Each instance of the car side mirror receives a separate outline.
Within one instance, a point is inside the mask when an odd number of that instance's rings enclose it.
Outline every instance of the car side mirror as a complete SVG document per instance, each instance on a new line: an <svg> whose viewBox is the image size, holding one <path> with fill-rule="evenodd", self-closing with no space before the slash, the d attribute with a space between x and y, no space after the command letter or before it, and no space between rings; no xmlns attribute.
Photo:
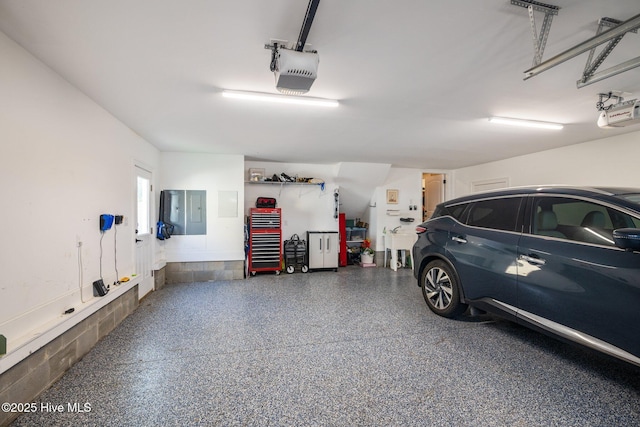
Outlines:
<svg viewBox="0 0 640 427"><path fill-rule="evenodd" d="M640 251L640 229L632 228L624 228L620 229L613 230L613 239L617 247L624 249L628 251Z"/></svg>

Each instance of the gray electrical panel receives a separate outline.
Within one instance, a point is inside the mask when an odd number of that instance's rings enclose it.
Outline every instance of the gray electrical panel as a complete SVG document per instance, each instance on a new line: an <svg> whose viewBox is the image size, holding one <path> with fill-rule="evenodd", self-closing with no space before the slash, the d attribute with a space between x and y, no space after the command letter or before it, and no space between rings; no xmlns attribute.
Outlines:
<svg viewBox="0 0 640 427"><path fill-rule="evenodd" d="M172 235L206 235L206 190L165 190L162 192L163 202L163 210L162 214L165 221L174 226Z"/></svg>
<svg viewBox="0 0 640 427"><path fill-rule="evenodd" d="M187 206L186 213L186 230L185 234L198 235L206 235L206 191L202 190L186 190L186 197Z"/></svg>

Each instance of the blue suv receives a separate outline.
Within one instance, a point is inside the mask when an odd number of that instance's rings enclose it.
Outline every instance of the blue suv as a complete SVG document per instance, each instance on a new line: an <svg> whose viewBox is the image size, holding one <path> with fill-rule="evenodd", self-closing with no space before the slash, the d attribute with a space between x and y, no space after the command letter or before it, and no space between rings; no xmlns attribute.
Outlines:
<svg viewBox="0 0 640 427"><path fill-rule="evenodd" d="M640 189L620 188L579 188L546 186L531 188L513 188L463 197L440 204L430 219L416 228L418 239L413 248L415 264L414 273L428 306L434 313L446 317L458 317L470 306L564 339L579 343L636 365L640 366Z"/></svg>

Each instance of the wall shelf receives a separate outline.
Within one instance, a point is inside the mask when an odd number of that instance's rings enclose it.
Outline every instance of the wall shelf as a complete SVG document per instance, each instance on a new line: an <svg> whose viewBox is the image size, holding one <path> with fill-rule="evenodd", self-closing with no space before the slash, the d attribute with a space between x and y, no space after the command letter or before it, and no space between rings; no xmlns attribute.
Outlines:
<svg viewBox="0 0 640 427"><path fill-rule="evenodd" d="M280 188L279 194L280 196L283 186L299 186L301 187L306 186L318 186L323 192L325 188L325 182L320 183L300 182L289 182L283 181L285 182L273 181L245 181L245 184L258 185L269 185L274 186L278 185Z"/></svg>
<svg viewBox="0 0 640 427"><path fill-rule="evenodd" d="M321 183L299 182L293 182L265 181L245 181L246 184L263 185L294 185L312 186L314 185L321 186L325 183Z"/></svg>

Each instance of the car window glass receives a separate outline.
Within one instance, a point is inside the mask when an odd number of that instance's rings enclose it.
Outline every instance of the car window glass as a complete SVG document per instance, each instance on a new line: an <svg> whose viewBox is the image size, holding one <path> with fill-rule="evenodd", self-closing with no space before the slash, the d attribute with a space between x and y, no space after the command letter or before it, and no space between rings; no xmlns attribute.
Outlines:
<svg viewBox="0 0 640 427"><path fill-rule="evenodd" d="M464 223L463 214L465 210L465 209L468 205L468 203L466 204L461 204L449 207L449 211L450 215L457 220Z"/></svg>
<svg viewBox="0 0 640 427"><path fill-rule="evenodd" d="M583 200L558 197L537 198L534 205L533 234L548 236L589 243L614 246L612 235L613 229L629 227L634 228L638 226L639 220L623 212L595 203Z"/></svg>
<svg viewBox="0 0 640 427"><path fill-rule="evenodd" d="M640 228L640 219L631 216L619 211L614 210L610 210L609 213L612 219L613 229L624 228Z"/></svg>
<svg viewBox="0 0 640 427"><path fill-rule="evenodd" d="M472 226L510 231L515 231L521 201L521 197L513 197L509 198L502 198L475 202L470 209L467 224Z"/></svg>
<svg viewBox="0 0 640 427"><path fill-rule="evenodd" d="M435 209L433 213L429 219L434 219L448 214L445 207L441 205L438 205Z"/></svg>
<svg viewBox="0 0 640 427"><path fill-rule="evenodd" d="M626 194L619 196L621 197L631 201L635 203L640 203L640 194Z"/></svg>

